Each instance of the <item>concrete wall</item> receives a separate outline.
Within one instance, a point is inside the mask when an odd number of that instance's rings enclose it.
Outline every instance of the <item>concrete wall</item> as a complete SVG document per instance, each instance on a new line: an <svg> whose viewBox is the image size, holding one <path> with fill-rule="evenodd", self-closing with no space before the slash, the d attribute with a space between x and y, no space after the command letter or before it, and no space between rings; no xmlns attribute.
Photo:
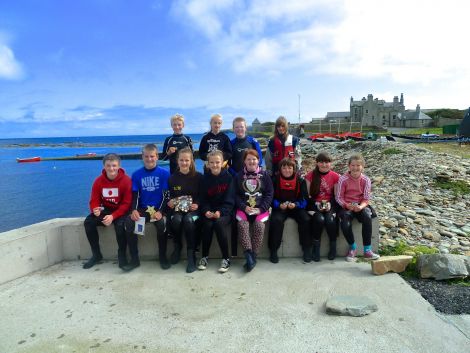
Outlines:
<svg viewBox="0 0 470 353"><path fill-rule="evenodd" d="M74 260L87 259L92 255L83 227L83 218L59 218L6 232L0 234L0 284L17 278L66 260ZM279 257L301 257L302 253L295 221L288 218L285 224L283 240L279 253ZM156 230L152 224L147 224L145 236L139 236L139 251L142 260L157 260L157 253ZM116 260L117 248L114 230L112 227L99 227L101 249L105 260ZM373 221L373 229L372 248L377 251L379 242L378 221L376 217ZM340 231L337 247L339 257L344 256L349 248ZM361 225L355 221L353 227L360 255L362 253ZM214 236L209 257L220 258L220 252L215 235ZM262 249L259 256L265 258L269 256L269 250L267 246L268 226L267 225ZM326 233L322 234L321 252L322 256L326 256L328 249L328 241ZM173 250L173 241L168 240L168 255ZM243 252L238 245L238 256L243 256Z"/></svg>

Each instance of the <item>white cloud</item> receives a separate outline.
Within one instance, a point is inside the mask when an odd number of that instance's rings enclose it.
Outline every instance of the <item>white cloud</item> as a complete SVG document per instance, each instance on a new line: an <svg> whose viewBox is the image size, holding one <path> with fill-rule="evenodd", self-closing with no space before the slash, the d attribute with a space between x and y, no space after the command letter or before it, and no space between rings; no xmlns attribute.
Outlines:
<svg viewBox="0 0 470 353"><path fill-rule="evenodd" d="M178 1L178 10L185 15L193 25L207 37L222 62L227 63L237 72L263 71L268 72L280 72L294 68L304 70L311 73L369 78L385 78L401 84L416 84L427 86L443 80L452 80L463 76L470 82L470 51L466 48L467 17L470 12L470 3L458 0L435 1L409 0L382 1L378 3L371 0L347 0L337 1L293 0L286 2L274 0L263 0L250 2L226 0L222 1Z"/></svg>
<svg viewBox="0 0 470 353"><path fill-rule="evenodd" d="M13 51L9 47L4 44L0 44L0 79L15 80L21 79L24 75L23 70L21 65L15 58Z"/></svg>

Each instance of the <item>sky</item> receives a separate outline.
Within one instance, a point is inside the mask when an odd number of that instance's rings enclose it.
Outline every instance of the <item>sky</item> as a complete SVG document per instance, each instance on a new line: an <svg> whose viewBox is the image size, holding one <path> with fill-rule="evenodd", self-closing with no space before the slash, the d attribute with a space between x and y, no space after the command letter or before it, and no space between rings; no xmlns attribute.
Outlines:
<svg viewBox="0 0 470 353"><path fill-rule="evenodd" d="M349 111L350 96L357 100L369 95L389 101L403 93L406 109L415 109L418 103L422 109L445 108L467 109L470 104L470 54L467 39L470 2L463 0L350 0L268 0L248 1L226 0L92 0L69 1L56 0L0 0L0 138L31 137L170 134L170 117L177 112L186 116L185 133L207 132L211 115L218 112L224 116L224 128L230 128L233 117L244 116L250 124L257 117L261 122L272 121L282 114L291 122L305 122L325 116L328 111Z"/></svg>

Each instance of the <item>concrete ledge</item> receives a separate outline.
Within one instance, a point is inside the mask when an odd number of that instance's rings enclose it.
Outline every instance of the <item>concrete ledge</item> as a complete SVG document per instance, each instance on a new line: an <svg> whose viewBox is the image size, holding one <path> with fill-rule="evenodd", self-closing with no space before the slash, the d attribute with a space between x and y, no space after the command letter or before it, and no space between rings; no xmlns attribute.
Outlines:
<svg viewBox="0 0 470 353"><path fill-rule="evenodd" d="M85 233L83 224L84 218L58 218L2 233L0 233L0 267L2 271L0 275L0 284L50 266L65 260L76 260L85 259L91 256L90 248ZM296 222L291 219L287 219L285 224L283 240L279 252L279 257L301 257L301 251ZM157 244L155 227L150 224L146 228L146 235L139 238L139 251L142 259L157 259ZM105 259L114 260L117 254L117 245L115 237L114 227L99 227L101 249ZM337 243L337 250L340 257L345 255L348 249L347 243L340 231ZM378 221L376 217L373 221L373 229L372 248L377 251L379 242ZM360 256L362 253L362 247L361 226L356 220L353 226ZM267 244L268 240L269 222L266 229L260 257L269 257L269 252ZM220 252L215 235L210 252L210 258L220 258ZM329 245L327 236L325 232L322 236L321 255L326 256ZM168 255L173 249L173 242L170 238L168 245ZM238 246L238 255L242 257L242 248Z"/></svg>

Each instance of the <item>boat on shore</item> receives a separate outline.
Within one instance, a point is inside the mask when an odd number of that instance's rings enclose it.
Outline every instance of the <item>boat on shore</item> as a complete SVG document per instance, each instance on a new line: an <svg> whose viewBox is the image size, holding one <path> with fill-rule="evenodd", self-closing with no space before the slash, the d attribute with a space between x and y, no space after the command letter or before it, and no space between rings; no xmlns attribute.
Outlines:
<svg viewBox="0 0 470 353"><path fill-rule="evenodd" d="M38 162L41 161L41 157L37 156L33 157L25 158L16 158L17 162L20 163L34 162Z"/></svg>
<svg viewBox="0 0 470 353"><path fill-rule="evenodd" d="M442 136L435 134L408 135L403 135L399 134L391 133L390 141L405 142L419 143L442 142L458 142L460 137L458 136Z"/></svg>
<svg viewBox="0 0 470 353"><path fill-rule="evenodd" d="M362 137L362 132L346 132L342 133L317 133L312 135L307 139L309 139L313 142L338 142L348 140L350 139L358 141L363 141L366 139Z"/></svg>

